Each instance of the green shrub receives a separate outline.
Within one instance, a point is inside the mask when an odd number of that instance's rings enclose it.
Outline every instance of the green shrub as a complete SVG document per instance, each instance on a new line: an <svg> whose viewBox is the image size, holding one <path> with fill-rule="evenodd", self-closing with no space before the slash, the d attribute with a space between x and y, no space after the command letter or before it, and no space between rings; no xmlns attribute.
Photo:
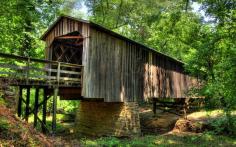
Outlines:
<svg viewBox="0 0 236 147"><path fill-rule="evenodd" d="M0 132L4 132L8 130L10 127L9 123L8 123L7 119L3 118L5 117L0 117Z"/></svg>
<svg viewBox="0 0 236 147"><path fill-rule="evenodd" d="M211 132L212 130L214 134L220 134L235 135L236 133L236 117L230 117L232 118L224 117L220 117L220 118L213 120L209 123L209 124L211 128Z"/></svg>
<svg viewBox="0 0 236 147"><path fill-rule="evenodd" d="M5 105L5 101L0 95L0 105Z"/></svg>

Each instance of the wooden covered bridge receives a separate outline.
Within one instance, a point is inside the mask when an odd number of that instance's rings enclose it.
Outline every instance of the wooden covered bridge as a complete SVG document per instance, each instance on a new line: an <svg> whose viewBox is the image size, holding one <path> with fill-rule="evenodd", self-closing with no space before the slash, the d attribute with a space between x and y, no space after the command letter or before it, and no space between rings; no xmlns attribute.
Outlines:
<svg viewBox="0 0 236 147"><path fill-rule="evenodd" d="M35 116L35 123L39 120L44 125L46 121L46 117L41 121L37 116L38 107L42 105L44 114L46 113L46 102L50 95L54 95L54 128L56 117L56 99L58 94L63 99L72 99L81 100L80 106L77 114L76 123L77 132L81 134L91 133L88 135L104 134L117 135L119 136L133 134L138 134L140 131L138 109L138 102L145 101L151 101L160 98L174 98L179 99L188 97L187 93L190 89L198 84L197 79L190 76L184 72L184 63L171 57L161 53L144 45L129 39L105 28L95 23L66 16L60 16L40 38L46 42L45 56L45 60L22 57L4 54L0 54L1 57L9 59L15 59L24 63L17 65L8 65L5 63L1 63L1 67L12 70L11 74L5 72L1 72L1 81L20 87L20 93L18 115L21 115L21 105L22 101L26 104L26 119L30 112L34 112ZM30 87L36 87L35 104L34 109L29 109L29 89L27 93L26 101L22 99L22 88L30 89ZM38 103L38 88L44 88L44 102Z"/></svg>

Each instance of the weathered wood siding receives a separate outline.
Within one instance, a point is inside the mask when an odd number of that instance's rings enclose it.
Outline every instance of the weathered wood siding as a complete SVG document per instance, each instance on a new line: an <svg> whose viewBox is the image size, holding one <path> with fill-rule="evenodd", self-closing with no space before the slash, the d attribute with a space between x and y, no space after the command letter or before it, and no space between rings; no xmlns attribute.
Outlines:
<svg viewBox="0 0 236 147"><path fill-rule="evenodd" d="M53 47L51 45L55 38L59 36L61 36L67 34L71 32L78 31L82 33L82 27L83 29L82 25L85 24L80 22L64 17L62 17L61 20L60 19L58 23L56 23L55 28L54 26L50 32L49 31L45 39L46 45L45 51L46 59L51 59L51 49L49 48Z"/></svg>
<svg viewBox="0 0 236 147"><path fill-rule="evenodd" d="M104 98L108 102L138 101L147 100L152 97L158 97L163 98L167 97L180 98L186 97L186 91L194 84L194 79L183 73L183 64L173 59L148 49L135 43L115 37L105 32L94 27L90 27L90 32L89 45L86 56L88 60L83 64L86 69L84 82L85 88L82 95L88 98Z"/></svg>

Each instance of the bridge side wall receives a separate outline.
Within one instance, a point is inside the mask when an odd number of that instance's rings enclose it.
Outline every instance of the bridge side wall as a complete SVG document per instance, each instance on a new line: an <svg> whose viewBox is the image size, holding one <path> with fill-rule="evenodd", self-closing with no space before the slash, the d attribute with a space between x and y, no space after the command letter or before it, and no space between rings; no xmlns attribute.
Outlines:
<svg viewBox="0 0 236 147"><path fill-rule="evenodd" d="M186 93L193 85L197 83L196 79L193 78L184 73L184 69L183 64L169 57L146 48L145 47L130 41L112 35L96 27L90 26L89 33L89 46L86 52L86 63L84 65L86 69L84 73L86 77L84 79L85 83L83 89L83 96L90 98L103 98L107 102L123 102L146 101L153 97L160 98L172 97L170 98L182 98L186 97Z"/></svg>

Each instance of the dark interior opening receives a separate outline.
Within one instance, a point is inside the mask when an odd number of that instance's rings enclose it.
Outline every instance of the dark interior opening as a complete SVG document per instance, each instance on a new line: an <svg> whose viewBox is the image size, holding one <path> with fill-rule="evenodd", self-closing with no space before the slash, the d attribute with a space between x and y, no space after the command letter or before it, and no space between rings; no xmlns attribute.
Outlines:
<svg viewBox="0 0 236 147"><path fill-rule="evenodd" d="M82 61L83 43L83 38L80 32L76 31L56 38L55 39L52 45L53 45L52 50L52 60L55 61L64 62L69 63L82 65Z"/></svg>

